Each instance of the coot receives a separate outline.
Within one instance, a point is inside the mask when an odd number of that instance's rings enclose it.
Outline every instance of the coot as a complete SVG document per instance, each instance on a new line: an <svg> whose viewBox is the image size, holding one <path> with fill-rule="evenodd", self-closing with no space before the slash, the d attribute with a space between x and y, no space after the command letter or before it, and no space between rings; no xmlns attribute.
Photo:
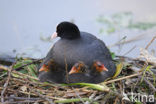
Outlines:
<svg viewBox="0 0 156 104"><path fill-rule="evenodd" d="M89 33L85 32L80 32L78 28L75 24L68 22L62 22L57 26L56 31L57 32L53 34L52 38L54 38L58 36L60 38L53 46L48 53L43 63L47 61L48 60L53 59L55 63L57 63L62 69L63 70L67 69L68 71L69 72L73 65L81 60L82 61L88 66L90 70L91 68L94 59L95 60L99 60L108 70L107 72L103 72L108 76L110 77L114 74L116 67L113 61L112 60L110 53L108 49L105 45L104 42L99 39L98 39L93 35Z"/></svg>
<svg viewBox="0 0 156 104"><path fill-rule="evenodd" d="M111 76L110 75L108 72L109 72L109 68L108 70L104 65L104 63L103 65L100 61L96 60L97 61L94 61L90 72L90 76L92 76L92 80L91 78L93 84L94 83L98 83L102 82Z"/></svg>
<svg viewBox="0 0 156 104"><path fill-rule="evenodd" d="M88 66L83 63L84 62L78 61L80 62L75 63L72 68L69 72L69 74L67 78L66 77L66 82L69 83L83 83L81 82L87 83L91 83L91 80L92 76L90 76L90 70L88 70Z"/></svg>
<svg viewBox="0 0 156 104"><path fill-rule="evenodd" d="M42 64L41 68L39 70L39 76L38 76L41 82L45 82L58 83L66 83L65 78L64 80L65 74L65 70L64 70L59 66L52 60L52 59L48 61L43 63Z"/></svg>

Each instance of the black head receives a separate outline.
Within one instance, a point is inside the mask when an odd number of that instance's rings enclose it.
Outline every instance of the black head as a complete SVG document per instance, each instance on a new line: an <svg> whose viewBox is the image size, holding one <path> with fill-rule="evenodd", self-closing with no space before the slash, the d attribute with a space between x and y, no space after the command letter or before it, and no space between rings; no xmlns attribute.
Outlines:
<svg viewBox="0 0 156 104"><path fill-rule="evenodd" d="M56 27L57 36L62 38L71 39L75 39L80 37L80 32L78 28L75 24L68 22L60 22L62 23L58 24L57 29Z"/></svg>

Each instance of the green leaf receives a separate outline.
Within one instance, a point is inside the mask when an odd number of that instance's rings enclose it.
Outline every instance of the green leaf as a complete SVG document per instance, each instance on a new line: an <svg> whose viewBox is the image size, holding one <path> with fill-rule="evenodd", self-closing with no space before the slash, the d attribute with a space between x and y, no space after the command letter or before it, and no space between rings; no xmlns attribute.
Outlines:
<svg viewBox="0 0 156 104"><path fill-rule="evenodd" d="M109 87L108 88L105 84L99 85L101 84L97 84L85 83L72 83L68 84L63 84L61 85L69 86L78 85L82 86L86 86L90 88L95 89L100 91L104 91L108 92L110 90Z"/></svg>
<svg viewBox="0 0 156 104"><path fill-rule="evenodd" d="M69 99L57 100L53 101L56 103L66 103L79 102L82 100L83 101L92 101L88 98L80 98L82 99L78 98L74 98L76 99Z"/></svg>
<svg viewBox="0 0 156 104"><path fill-rule="evenodd" d="M117 63L116 71L113 77L111 78L116 78L121 72L123 68L123 63L119 63L118 65Z"/></svg>
<svg viewBox="0 0 156 104"><path fill-rule="evenodd" d="M115 53L114 52L110 52L112 57L113 60L115 57Z"/></svg>
<svg viewBox="0 0 156 104"><path fill-rule="evenodd" d="M28 69L29 76L30 75L34 77L37 77L37 74L35 70L36 68L36 66L32 64L33 65L28 65L26 69Z"/></svg>
<svg viewBox="0 0 156 104"><path fill-rule="evenodd" d="M12 67L15 69L20 67L25 64L31 63L33 61L31 60L19 60L21 61L17 61L17 63Z"/></svg>
<svg viewBox="0 0 156 104"><path fill-rule="evenodd" d="M6 76L8 71L4 70L4 71L0 73L0 79L3 79L4 76ZM2 73L2 74L1 75L1 73Z"/></svg>
<svg viewBox="0 0 156 104"><path fill-rule="evenodd" d="M144 76L145 78L146 71L149 71L151 67L151 65L148 65L143 73L140 83L142 83Z"/></svg>
<svg viewBox="0 0 156 104"><path fill-rule="evenodd" d="M30 76L37 77L37 70L35 69L37 69L35 64L31 64L29 65L28 65L19 70L19 72L23 73L24 74L29 74ZM21 67L23 65L25 65L33 62L33 61L29 59L24 59L26 60L21 60L17 61L17 63L12 67L15 69Z"/></svg>

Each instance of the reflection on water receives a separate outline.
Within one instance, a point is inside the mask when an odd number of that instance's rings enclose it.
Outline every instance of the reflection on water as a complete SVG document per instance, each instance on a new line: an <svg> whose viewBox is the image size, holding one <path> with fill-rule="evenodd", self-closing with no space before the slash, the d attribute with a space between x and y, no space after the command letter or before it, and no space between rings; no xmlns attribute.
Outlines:
<svg viewBox="0 0 156 104"><path fill-rule="evenodd" d="M139 50L138 47L145 47L146 45L151 39L155 32L155 29L151 29L146 31L137 30L133 29L133 31L128 29L122 29L110 35L98 34L101 27L101 24L97 22L97 18L101 15L110 15L115 13L129 11L133 13L135 21L146 21L151 22L156 21L156 5L155 7L156 1L154 0L149 0L151 1L143 0L141 2L138 0L128 0L130 1L120 0L116 1L112 0L100 0L96 1L90 0L76 0L78 1L68 0L64 1L60 0L54 0L56 1L48 0L43 2L42 0L12 0L14 1L6 0L1 0L0 3L0 37L1 35L0 42L0 53L8 54L14 56L21 54L25 56L33 57L37 58L38 57L44 57L47 52L53 43L40 40L40 37L49 37L55 30L56 25L60 22L66 20L71 21L69 20L74 20L77 25L79 26L80 30L88 32L94 34L101 39L104 40L107 45L111 45L122 39L125 36L127 36L126 40L134 37L138 35L143 35L144 36L143 40L124 45L121 47L111 47L110 49L118 54L122 55L126 53L135 46L135 49L126 55L133 56L137 55ZM154 47L153 43L150 48Z"/></svg>

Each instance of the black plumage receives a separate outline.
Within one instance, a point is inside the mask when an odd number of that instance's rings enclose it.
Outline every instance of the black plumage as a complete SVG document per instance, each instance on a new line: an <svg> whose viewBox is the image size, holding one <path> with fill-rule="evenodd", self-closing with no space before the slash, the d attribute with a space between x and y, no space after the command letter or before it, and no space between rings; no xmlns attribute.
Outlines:
<svg viewBox="0 0 156 104"><path fill-rule="evenodd" d="M99 60L108 70L107 72L103 72L104 74L103 74L105 77L105 74L109 77L110 77L115 73L116 67L113 61L112 60L110 53L104 42L97 38L93 35L89 33L85 32L80 32L78 28L75 24L68 22L62 22L57 26L57 30L56 30L58 38L59 36L60 38L53 46L48 53L43 63L42 64L46 62L51 59L53 59L62 69L63 70L67 69L68 71L69 72L73 65L78 62L81 61L83 61L88 67L89 65L89 69L91 69L92 64L94 60ZM102 77L101 74L100 76ZM74 78L74 75L73 76ZM98 81L98 78L97 79Z"/></svg>

